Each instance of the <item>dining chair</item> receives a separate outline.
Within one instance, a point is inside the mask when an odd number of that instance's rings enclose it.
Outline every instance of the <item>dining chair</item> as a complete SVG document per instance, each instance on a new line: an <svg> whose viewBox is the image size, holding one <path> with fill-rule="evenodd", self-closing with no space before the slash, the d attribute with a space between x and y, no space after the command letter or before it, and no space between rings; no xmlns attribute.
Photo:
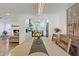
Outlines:
<svg viewBox="0 0 79 59"><path fill-rule="evenodd" d="M53 33L52 40L52 41L56 43L58 45L59 45L60 39L60 35L54 34Z"/></svg>
<svg viewBox="0 0 79 59"><path fill-rule="evenodd" d="M69 53L70 48L71 44L71 39L66 35L60 35L60 41L59 46L68 53Z"/></svg>
<svg viewBox="0 0 79 59"><path fill-rule="evenodd" d="M72 56L78 56L78 51L77 47L71 44L69 54Z"/></svg>
<svg viewBox="0 0 79 59"><path fill-rule="evenodd" d="M57 37L57 34L53 34L52 39L52 41L56 41Z"/></svg>

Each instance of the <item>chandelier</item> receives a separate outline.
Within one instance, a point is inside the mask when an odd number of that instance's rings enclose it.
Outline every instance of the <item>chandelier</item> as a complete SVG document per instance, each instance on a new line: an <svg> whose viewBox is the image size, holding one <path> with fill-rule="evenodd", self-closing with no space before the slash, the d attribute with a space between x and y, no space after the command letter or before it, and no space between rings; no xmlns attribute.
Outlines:
<svg viewBox="0 0 79 59"><path fill-rule="evenodd" d="M39 3L37 4L38 6L38 10L37 8L38 12L37 10L38 15L41 15L43 12L43 3Z"/></svg>

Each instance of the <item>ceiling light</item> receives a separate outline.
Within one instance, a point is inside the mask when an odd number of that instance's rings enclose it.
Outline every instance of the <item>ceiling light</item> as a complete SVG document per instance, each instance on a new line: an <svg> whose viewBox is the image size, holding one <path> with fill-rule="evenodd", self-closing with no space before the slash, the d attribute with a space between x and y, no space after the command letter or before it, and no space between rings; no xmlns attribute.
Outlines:
<svg viewBox="0 0 79 59"><path fill-rule="evenodd" d="M38 15L41 15L43 12L43 3L38 3Z"/></svg>

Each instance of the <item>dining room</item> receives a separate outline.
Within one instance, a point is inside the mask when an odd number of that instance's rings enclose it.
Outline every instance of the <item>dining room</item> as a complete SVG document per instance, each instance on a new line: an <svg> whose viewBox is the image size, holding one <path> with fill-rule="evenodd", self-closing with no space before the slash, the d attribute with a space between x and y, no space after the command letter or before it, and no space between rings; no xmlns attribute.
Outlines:
<svg viewBox="0 0 79 59"><path fill-rule="evenodd" d="M78 8L79 8L78 6L79 4L71 3L4 3L0 4L0 30L1 28L0 33L0 55L3 56L72 56L76 55L77 56L79 51L76 49L78 49L75 45L75 41L72 45L72 38L71 34L74 34L74 38L78 33L77 34L78 29L78 23L76 20L77 25L76 26L77 28L74 28L73 26L73 21L74 23L76 22L72 20L71 16L72 18L72 15L75 19L76 16L74 15L76 12L78 17ZM72 11L73 9L73 14L71 13ZM75 8L74 6L75 4ZM76 10L77 8L77 12ZM75 23L74 25L75 27ZM72 27L69 27L70 26Z"/></svg>

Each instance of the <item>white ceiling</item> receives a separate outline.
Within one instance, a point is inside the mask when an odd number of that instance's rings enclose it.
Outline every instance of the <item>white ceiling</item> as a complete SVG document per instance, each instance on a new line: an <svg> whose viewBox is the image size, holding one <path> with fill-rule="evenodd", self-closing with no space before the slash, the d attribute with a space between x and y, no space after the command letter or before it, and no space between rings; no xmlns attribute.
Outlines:
<svg viewBox="0 0 79 59"><path fill-rule="evenodd" d="M72 7L73 3L52 3L54 4L50 3L52 4L48 3L50 4L44 4L44 13L51 14L61 12L64 10L67 10L71 5Z"/></svg>
<svg viewBox="0 0 79 59"><path fill-rule="evenodd" d="M0 14L6 13L19 14L28 13L26 14L31 14L35 13L36 9L35 6L36 5L32 3L32 4L25 3L27 4L21 3L12 3L14 4L10 3L6 3L8 4L0 4L0 12L1 10Z"/></svg>
<svg viewBox="0 0 79 59"><path fill-rule="evenodd" d="M19 14L37 14L37 4L34 3L0 3L0 18L7 19L9 18L9 19L13 19L13 20L11 20L13 22L14 21L16 22L16 17L17 17L17 15L19 15ZM65 10L74 4L73 3L45 3L43 4L43 12L44 14L53 14L54 13L62 12L62 10ZM6 14L9 13L10 15L7 16ZM15 19L15 20L14 20Z"/></svg>
<svg viewBox="0 0 79 59"><path fill-rule="evenodd" d="M10 13L13 14L24 14L22 13L27 14L36 14L37 12L37 4L31 3L3 3L5 4L1 3L0 4L0 14ZM43 9L45 10L42 12L47 13L53 13L63 11L61 10L66 9L72 5L74 4L71 3L45 3L43 7L45 7Z"/></svg>

